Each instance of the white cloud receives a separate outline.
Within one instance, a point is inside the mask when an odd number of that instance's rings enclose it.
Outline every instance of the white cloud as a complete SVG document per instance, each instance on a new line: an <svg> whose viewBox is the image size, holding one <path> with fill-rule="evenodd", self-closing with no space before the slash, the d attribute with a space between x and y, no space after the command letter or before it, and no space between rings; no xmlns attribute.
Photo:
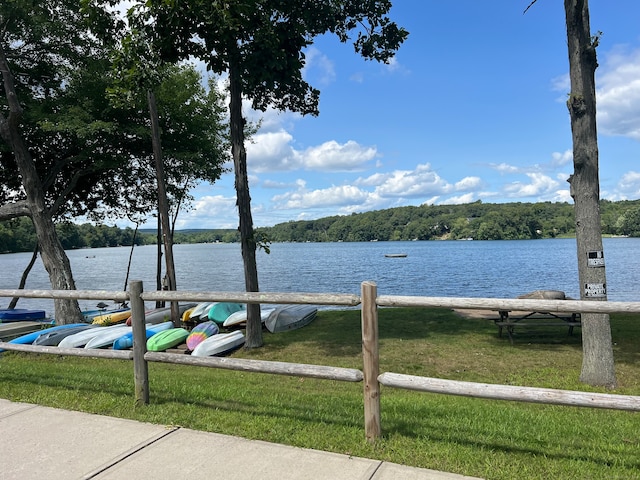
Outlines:
<svg viewBox="0 0 640 480"><path fill-rule="evenodd" d="M366 165L377 157L378 153L375 146L362 146L351 140L341 144L333 140L302 150L297 150L292 146L293 136L288 132L282 129L278 131L255 134L252 143L247 144L247 162L250 170L257 172L266 172L304 170L334 172L342 172L362 170Z"/></svg>
<svg viewBox="0 0 640 480"><path fill-rule="evenodd" d="M365 165L376 157L378 153L375 147L363 147L354 141L350 140L343 144L332 140L317 146L308 148L299 153L302 165L308 170L323 171L333 171L335 172L360 170Z"/></svg>
<svg viewBox="0 0 640 480"><path fill-rule="evenodd" d="M384 181L374 189L380 197L419 197L429 195L440 194L449 192L453 188L450 184L439 176L436 172L432 170L430 164L418 164L414 170L397 170L392 172L387 175L378 177L377 178ZM368 182L370 178L362 181Z"/></svg>
<svg viewBox="0 0 640 480"><path fill-rule="evenodd" d="M176 224L176 229L189 228L236 228L238 225L238 214L235 197L225 197L221 195L207 195L200 198L194 202L194 209L181 213L178 217ZM254 209L253 203L251 208ZM254 208L258 208L257 204Z"/></svg>
<svg viewBox="0 0 640 480"><path fill-rule="evenodd" d="M532 172L525 174L530 178L530 183L519 182L515 182L505 185L504 190L507 195L512 198L527 197L538 197L542 195L547 195L555 191L559 187L559 183L548 176L537 172Z"/></svg>
<svg viewBox="0 0 640 480"><path fill-rule="evenodd" d="M636 198L640 197L640 172L630 171L623 175L618 183L618 188L621 199Z"/></svg>
<svg viewBox="0 0 640 480"><path fill-rule="evenodd" d="M317 84L320 86L326 86L334 82L336 78L336 75L333 62L315 46L310 46L305 52L305 65L302 72L304 79L311 84Z"/></svg>
<svg viewBox="0 0 640 480"><path fill-rule="evenodd" d="M477 195L471 192L458 196L448 197L444 202L445 204L452 205L465 204L470 203L477 200Z"/></svg>
<svg viewBox="0 0 640 480"><path fill-rule="evenodd" d="M484 182L478 177L466 177L461 180L455 183L454 188L457 191L470 190L474 190L478 188Z"/></svg>
<svg viewBox="0 0 640 480"><path fill-rule="evenodd" d="M567 150L563 153L557 152L552 153L552 157L551 166L554 167L558 167L563 166L573 161L573 150Z"/></svg>
<svg viewBox="0 0 640 480"><path fill-rule="evenodd" d="M490 164L490 167L500 173L507 174L512 174L520 172L520 168L512 165L507 164L503 162L504 163L496 164Z"/></svg>
<svg viewBox="0 0 640 480"><path fill-rule="evenodd" d="M272 199L278 209L303 209L336 206L360 205L368 200L370 193L362 190L354 186L346 185L344 186L333 186L323 189L319 189L311 191L307 191L303 189L275 196Z"/></svg>
<svg viewBox="0 0 640 480"><path fill-rule="evenodd" d="M628 51L620 47L607 55L603 64L599 70L596 84L597 88L598 126L600 132L610 135L616 135L627 136L640 141L640 49Z"/></svg>

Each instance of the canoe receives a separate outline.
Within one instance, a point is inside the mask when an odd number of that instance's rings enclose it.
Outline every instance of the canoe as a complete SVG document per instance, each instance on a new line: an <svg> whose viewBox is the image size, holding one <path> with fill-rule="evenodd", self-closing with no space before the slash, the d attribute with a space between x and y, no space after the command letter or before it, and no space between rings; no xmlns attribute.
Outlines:
<svg viewBox="0 0 640 480"><path fill-rule="evenodd" d="M245 342L245 338L243 332L239 330L231 333L215 335L204 340L197 346L191 354L193 356L201 357L212 356L220 356L228 353L242 346Z"/></svg>
<svg viewBox="0 0 640 480"><path fill-rule="evenodd" d="M103 331L91 338L84 346L85 349L95 349L110 346L112 346L115 341L123 335L127 333L132 331L132 327L123 325L118 328L114 328L107 331Z"/></svg>
<svg viewBox="0 0 640 480"><path fill-rule="evenodd" d="M121 329L124 325L113 325L105 327L99 325L98 328L88 329L66 337L61 340L58 346L62 348L80 348L85 346L93 337L111 329Z"/></svg>
<svg viewBox="0 0 640 480"><path fill-rule="evenodd" d="M56 346L65 338L71 335L73 335L82 331L97 327L96 325L88 324L71 324L69 325L63 325L46 330L37 337L33 342L34 345L47 346ZM70 327L68 328L61 328L63 327Z"/></svg>
<svg viewBox="0 0 640 480"><path fill-rule="evenodd" d="M265 327L272 333L276 333L301 328L307 325L316 317L317 311L316 307L309 305L289 305L276 308L265 322Z"/></svg>
<svg viewBox="0 0 640 480"><path fill-rule="evenodd" d="M0 323L4 323L21 321L32 320L41 320L46 318L46 312L43 310L17 309L0 309Z"/></svg>
<svg viewBox="0 0 640 480"><path fill-rule="evenodd" d="M122 350L134 347L133 346L133 333L132 331L125 334L119 338L114 341L113 346L113 350ZM167 321L159 324L151 325L146 328L146 341L152 336L159 332L173 328L173 322Z"/></svg>
<svg viewBox="0 0 640 480"><path fill-rule="evenodd" d="M186 340L189 335L189 331L183 328L172 328L158 333L150 337L147 341L147 350L157 352L163 351L181 344Z"/></svg>
<svg viewBox="0 0 640 480"><path fill-rule="evenodd" d="M8 341L15 338L32 332L41 331L46 324L36 321L19 321L17 322L11 322L4 324L0 324L0 341Z"/></svg>
<svg viewBox="0 0 640 480"><path fill-rule="evenodd" d="M226 302L219 302L212 306L208 313L208 319L213 321L220 325L222 325L224 322L231 314L244 309L244 305L236 303Z"/></svg>
<svg viewBox="0 0 640 480"><path fill-rule="evenodd" d="M405 253L394 253L390 254L385 254L384 256L387 258L403 258L407 257L407 254Z"/></svg>
<svg viewBox="0 0 640 480"><path fill-rule="evenodd" d="M104 326L113 325L126 322L126 321L131 315L131 309L127 309L122 311L116 312L111 312L100 315L94 316L92 323L98 325Z"/></svg>
<svg viewBox="0 0 640 480"><path fill-rule="evenodd" d="M219 333L219 327L215 322L211 321L207 321L199 324L192 329L191 332L187 338L186 343L189 350L193 351L197 346L199 344L206 339Z"/></svg>
<svg viewBox="0 0 640 480"><path fill-rule="evenodd" d="M247 310L241 310L230 315L223 323L223 327L230 327L239 325L247 322ZM275 310L275 306L274 308L261 308L260 312L261 316L261 322L264 323L272 312Z"/></svg>

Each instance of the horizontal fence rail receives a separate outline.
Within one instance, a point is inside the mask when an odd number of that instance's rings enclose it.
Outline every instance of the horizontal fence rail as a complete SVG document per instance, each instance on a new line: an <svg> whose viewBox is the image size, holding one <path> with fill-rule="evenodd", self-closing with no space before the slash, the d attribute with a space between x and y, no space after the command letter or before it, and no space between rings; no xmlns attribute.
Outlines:
<svg viewBox="0 0 640 480"><path fill-rule="evenodd" d="M381 384L387 386L425 392L501 400L505 400L546 404L560 404L569 406L640 411L640 396L635 396L595 393L543 388L491 384L441 379L386 372L377 377Z"/></svg>
<svg viewBox="0 0 640 480"><path fill-rule="evenodd" d="M148 361L179 364L240 371L322 379L352 382L360 382L363 378L362 371L355 369L305 364L294 364L294 363L218 357L194 357L186 355L156 352L147 352L143 357Z"/></svg>
<svg viewBox="0 0 640 480"><path fill-rule="evenodd" d="M48 347L0 342L0 349L31 353L127 360L133 360L136 403L149 403L148 361L252 372L335 380L350 382L364 382L364 422L366 439L373 441L381 435L380 420L380 385L423 392L502 400L633 411L640 411L640 396L617 395L519 386L488 384L423 377L379 371L378 307L435 307L455 309L474 309L492 311L521 311L555 313L640 313L640 302L579 301L572 300L517 299L399 296L378 295L375 282L362 282L360 295L334 293L218 292L160 291L142 292L142 281L131 281L128 291L82 290L0 290L0 297L13 297L62 299L112 300L116 302L131 302L134 343L133 351ZM146 351L145 316L144 301L161 301L226 302L272 304L301 304L361 307L363 370L336 367L221 357L194 357L183 355Z"/></svg>
<svg viewBox="0 0 640 480"><path fill-rule="evenodd" d="M526 311L558 313L640 313L640 302L579 301L575 300L514 299L446 297L396 296L381 295L377 297L376 302L377 306L394 307L437 307L457 309L473 309L495 311Z"/></svg>

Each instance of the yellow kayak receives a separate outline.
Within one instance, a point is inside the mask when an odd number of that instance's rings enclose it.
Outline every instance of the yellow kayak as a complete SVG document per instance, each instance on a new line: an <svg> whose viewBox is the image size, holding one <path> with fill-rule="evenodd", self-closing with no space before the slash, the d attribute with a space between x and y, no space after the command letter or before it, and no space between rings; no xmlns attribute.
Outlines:
<svg viewBox="0 0 640 480"><path fill-rule="evenodd" d="M191 314L195 309L195 307L194 307L186 310L182 315L182 320L183 322L187 322L190 318Z"/></svg>
<svg viewBox="0 0 640 480"><path fill-rule="evenodd" d="M100 315L94 317L92 323L95 324L105 326L126 322L126 321L131 315L131 309L127 310L121 311Z"/></svg>

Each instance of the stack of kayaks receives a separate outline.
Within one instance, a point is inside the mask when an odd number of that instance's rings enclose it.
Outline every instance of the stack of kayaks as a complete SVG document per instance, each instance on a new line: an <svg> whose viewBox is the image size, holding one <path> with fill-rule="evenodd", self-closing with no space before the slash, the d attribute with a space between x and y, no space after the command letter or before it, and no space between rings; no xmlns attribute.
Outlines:
<svg viewBox="0 0 640 480"><path fill-rule="evenodd" d="M247 311L244 305L230 302L212 302L197 304L181 304L180 309L183 314L183 321L196 324L190 330L183 328L175 328L170 319L170 307L152 310L145 313L146 347L148 351L161 352L178 347L180 351L189 353L197 357L226 355L245 344L245 335L238 328L247 322ZM127 349L133 347L133 336L132 327L124 322L124 316L130 316L130 311L115 312L111 311L97 317L92 324L76 324L56 326L24 334L10 342L48 346L58 346L62 348L112 348L116 350ZM274 333L300 328L310 323L316 316L317 308L309 305L284 305L286 306L261 308L261 319L267 329ZM220 333L220 327L238 330L227 333Z"/></svg>

